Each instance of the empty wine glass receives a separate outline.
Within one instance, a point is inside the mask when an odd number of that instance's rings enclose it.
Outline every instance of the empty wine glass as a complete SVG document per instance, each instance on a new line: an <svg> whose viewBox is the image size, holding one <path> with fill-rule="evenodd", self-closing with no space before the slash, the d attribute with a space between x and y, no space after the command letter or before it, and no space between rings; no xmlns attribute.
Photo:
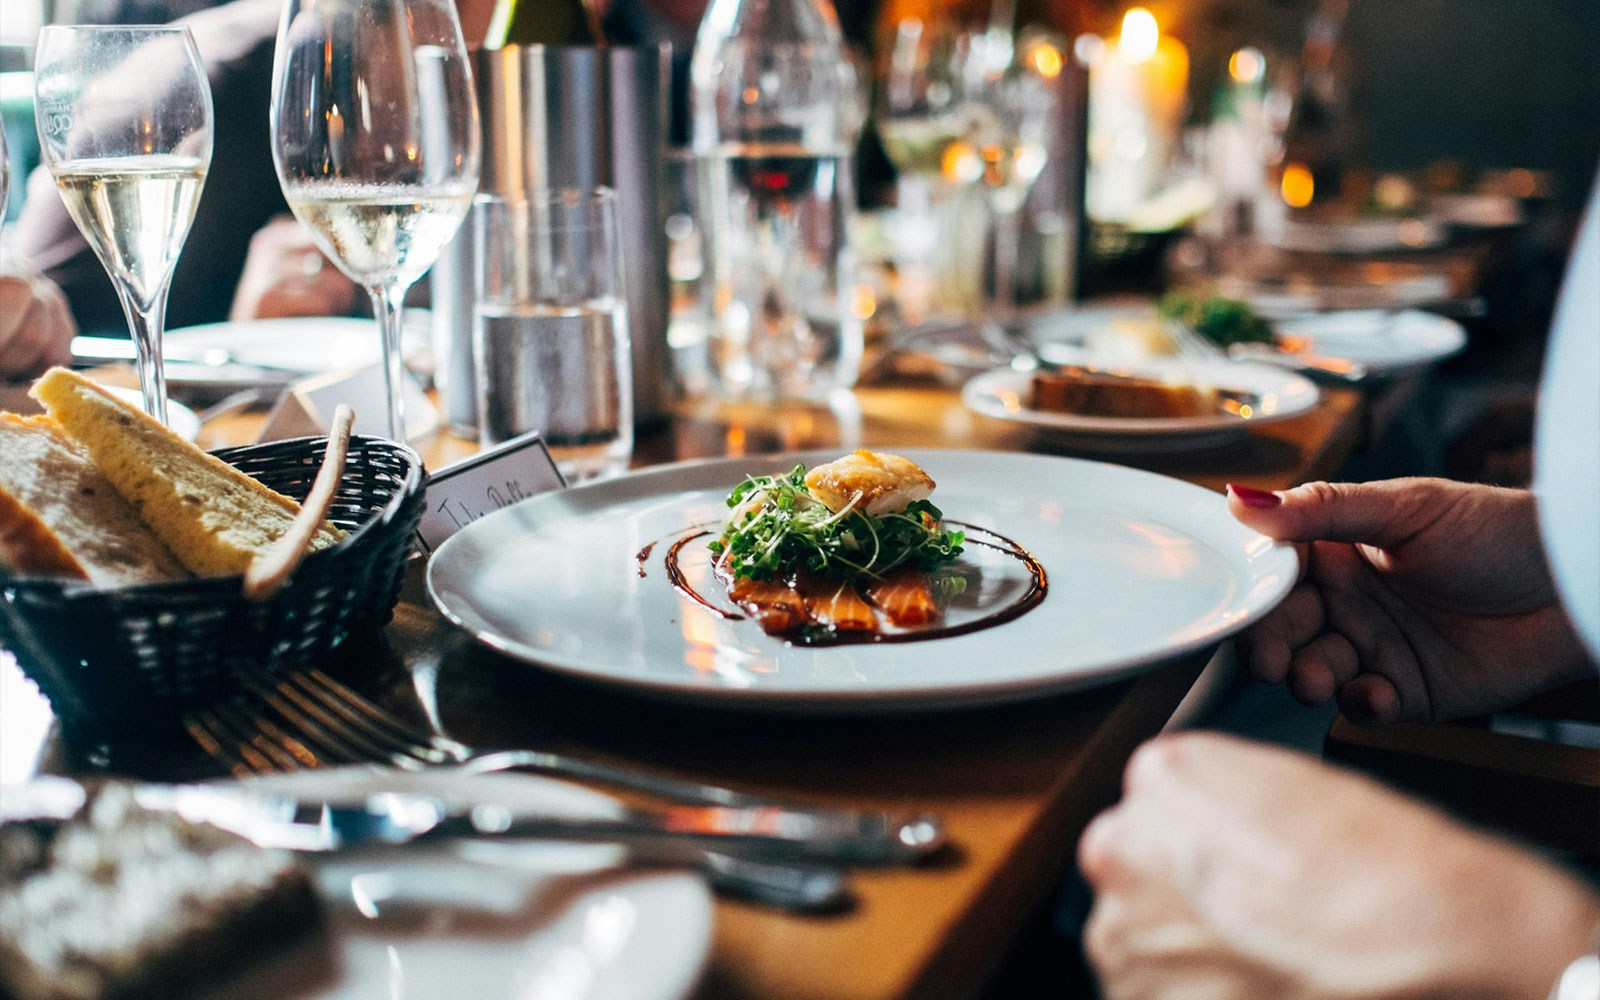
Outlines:
<svg viewBox="0 0 1600 1000"><path fill-rule="evenodd" d="M381 329L391 438L405 441L400 336L403 297L453 237L476 192L479 176L479 127L472 80L453 0L288 0L280 23L275 57L271 123L274 161L288 204L339 269L368 290Z"/></svg>
<svg viewBox="0 0 1600 1000"><path fill-rule="evenodd" d="M36 120L42 154L72 218L112 278L135 340L144 411L166 423L166 398L161 349L167 296L174 268L188 234L211 160L213 111L209 84L188 28L167 26L48 26L41 31L36 57L35 82Z"/></svg>

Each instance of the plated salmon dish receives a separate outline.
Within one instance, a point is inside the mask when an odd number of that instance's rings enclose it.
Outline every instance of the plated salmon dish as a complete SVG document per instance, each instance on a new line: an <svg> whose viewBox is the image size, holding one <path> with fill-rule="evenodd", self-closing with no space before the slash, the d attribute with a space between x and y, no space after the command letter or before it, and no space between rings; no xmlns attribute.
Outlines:
<svg viewBox="0 0 1600 1000"><path fill-rule="evenodd" d="M946 529L941 511L929 500L936 483L922 468L901 456L860 451L809 470L798 464L785 474L747 477L727 498L729 512L710 547L717 576L726 585L729 598L772 635L874 633L886 625L906 630L939 623L944 603L964 589L966 580L952 569L966 539L962 531Z"/></svg>

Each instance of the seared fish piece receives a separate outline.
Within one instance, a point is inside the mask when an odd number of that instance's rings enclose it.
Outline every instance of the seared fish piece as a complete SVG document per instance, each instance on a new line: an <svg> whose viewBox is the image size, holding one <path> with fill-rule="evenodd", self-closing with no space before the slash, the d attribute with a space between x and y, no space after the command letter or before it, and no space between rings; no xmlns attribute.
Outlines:
<svg viewBox="0 0 1600 1000"><path fill-rule="evenodd" d="M856 508L866 514L876 516L898 511L915 501L927 498L936 485L927 473L910 460L891 454L878 454L859 448L850 455L812 469L805 475L805 482L811 494L835 514L859 498Z"/></svg>

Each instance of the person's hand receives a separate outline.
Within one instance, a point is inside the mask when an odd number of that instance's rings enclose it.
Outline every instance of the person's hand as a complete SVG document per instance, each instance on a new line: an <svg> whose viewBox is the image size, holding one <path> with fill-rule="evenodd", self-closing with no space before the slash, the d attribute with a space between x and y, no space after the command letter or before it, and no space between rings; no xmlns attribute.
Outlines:
<svg viewBox="0 0 1600 1000"><path fill-rule="evenodd" d="M328 262L305 227L291 216L280 216L258 230L252 238L229 318L236 321L262 318L347 315L358 299L358 287Z"/></svg>
<svg viewBox="0 0 1600 1000"><path fill-rule="evenodd" d="M1271 684L1286 681L1293 695L1311 705L1337 695L1343 714L1357 722L1445 719L1495 710L1593 670L1562 608L1541 548L1532 493L1429 479L1406 479L1366 484L1312 483L1276 494L1230 486L1229 509L1244 524L1271 537L1299 542L1303 578L1278 607L1238 638L1239 658L1256 677Z"/></svg>
<svg viewBox="0 0 1600 1000"><path fill-rule="evenodd" d="M0 377L25 378L38 374L52 365L65 365L71 361L70 343L77 330L72 314L61 291L49 280L32 272L9 266L0 270Z"/></svg>
<svg viewBox="0 0 1600 1000"><path fill-rule="evenodd" d="M1138 750L1126 770L1124 801L1092 822L1079 843L1078 864L1097 896L1084 931L1084 946L1108 999L1277 998L1360 1000L1381 997L1520 997L1543 1000L1567 963L1583 953L1600 922L1600 899L1556 868L1365 779L1299 755L1210 733L1161 737Z"/></svg>

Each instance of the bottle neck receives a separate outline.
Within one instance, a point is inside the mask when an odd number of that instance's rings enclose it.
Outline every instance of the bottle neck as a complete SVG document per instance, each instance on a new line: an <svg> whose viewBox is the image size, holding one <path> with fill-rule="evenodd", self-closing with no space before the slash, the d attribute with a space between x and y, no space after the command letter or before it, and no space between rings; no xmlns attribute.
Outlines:
<svg viewBox="0 0 1600 1000"><path fill-rule="evenodd" d="M485 48L498 49L510 45L524 46L533 44L594 47L606 44L597 12L588 0L498 0L485 37Z"/></svg>

